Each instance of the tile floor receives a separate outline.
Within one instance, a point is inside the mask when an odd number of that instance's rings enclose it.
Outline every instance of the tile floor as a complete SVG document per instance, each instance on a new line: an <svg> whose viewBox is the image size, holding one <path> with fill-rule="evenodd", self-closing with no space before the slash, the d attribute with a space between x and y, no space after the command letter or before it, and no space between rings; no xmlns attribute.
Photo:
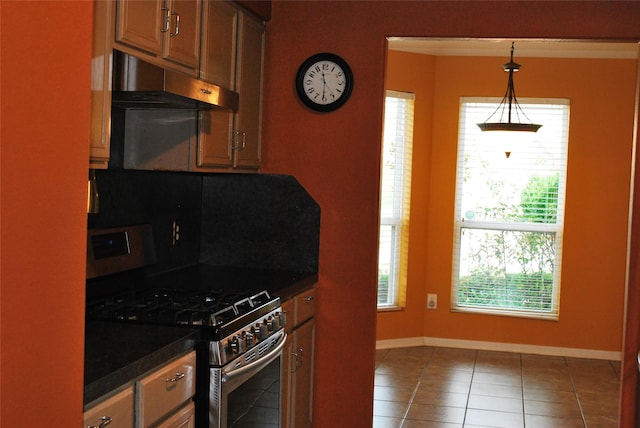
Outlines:
<svg viewBox="0 0 640 428"><path fill-rule="evenodd" d="M602 428L617 427L620 362L501 352L429 347L411 347L379 350L376 355L373 428L461 427L550 428L570 428L577 427Z"/></svg>

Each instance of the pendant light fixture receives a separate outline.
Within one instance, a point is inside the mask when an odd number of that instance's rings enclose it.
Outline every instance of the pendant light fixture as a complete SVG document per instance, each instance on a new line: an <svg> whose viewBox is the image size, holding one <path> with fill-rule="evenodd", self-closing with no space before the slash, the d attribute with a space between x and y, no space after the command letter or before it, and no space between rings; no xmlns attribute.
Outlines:
<svg viewBox="0 0 640 428"><path fill-rule="evenodd" d="M535 133L543 125L531 123L519 104L516 97L514 86L513 74L518 71L521 65L514 62L513 58L514 54L514 43L512 41L510 61L503 65L503 70L509 73L506 93L496 110L482 123L476 125L484 132L495 131L510 132L528 132ZM510 156L510 151L505 151L507 158ZM522 122L521 118L525 119L530 122Z"/></svg>

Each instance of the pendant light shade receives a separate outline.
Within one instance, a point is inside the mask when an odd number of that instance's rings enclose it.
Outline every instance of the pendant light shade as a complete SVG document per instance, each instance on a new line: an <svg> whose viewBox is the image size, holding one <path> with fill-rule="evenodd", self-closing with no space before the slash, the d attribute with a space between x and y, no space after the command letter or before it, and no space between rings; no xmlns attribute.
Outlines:
<svg viewBox="0 0 640 428"><path fill-rule="evenodd" d="M520 64L515 63L513 59L514 53L514 43L512 41L510 61L502 66L505 72L509 72L507 89L505 95L496 110L488 117L486 122L476 124L483 132L490 131L536 132L543 125L531 123L530 120L526 115L518 103L515 92L514 85L513 74L519 70ZM522 119L529 121L524 123Z"/></svg>

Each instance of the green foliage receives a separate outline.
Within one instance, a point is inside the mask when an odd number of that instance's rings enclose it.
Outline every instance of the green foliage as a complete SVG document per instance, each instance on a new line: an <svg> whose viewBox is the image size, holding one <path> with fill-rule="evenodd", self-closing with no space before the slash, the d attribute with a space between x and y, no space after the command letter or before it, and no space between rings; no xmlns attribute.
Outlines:
<svg viewBox="0 0 640 428"><path fill-rule="evenodd" d="M521 201L520 205L523 215L523 221L537 223L555 223L557 219L557 211L559 180L559 174L549 176L535 176L531 178L527 186L521 194Z"/></svg>
<svg viewBox="0 0 640 428"><path fill-rule="evenodd" d="M499 308L527 310L547 311L551 310L553 280L551 274L535 274L531 275L521 274L508 274L504 276L487 275L480 273L476 273L460 279L458 295L458 304L479 307Z"/></svg>
<svg viewBox="0 0 640 428"><path fill-rule="evenodd" d="M470 275L460 278L458 288L458 304L468 306L527 310L547 311L551 309L555 258L555 233L504 231L482 232L468 230L473 233L472 247L467 255L470 265ZM505 221L517 221L533 223L556 223L557 217L559 174L549 176L536 176L531 178L521 194L519 207L503 203L491 209L488 217ZM502 186L498 185L493 190L494 194L499 195ZM517 266L521 272L513 272Z"/></svg>

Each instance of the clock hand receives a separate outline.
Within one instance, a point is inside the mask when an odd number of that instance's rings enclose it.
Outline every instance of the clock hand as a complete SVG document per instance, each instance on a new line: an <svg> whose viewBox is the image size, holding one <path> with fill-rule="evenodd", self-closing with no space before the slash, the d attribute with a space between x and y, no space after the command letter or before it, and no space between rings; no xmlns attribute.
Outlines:
<svg viewBox="0 0 640 428"><path fill-rule="evenodd" d="M330 87L325 84L326 88L329 92L333 99L334 97L335 99L335 95L334 93L331 89ZM324 93L324 89L323 87L323 91Z"/></svg>
<svg viewBox="0 0 640 428"><path fill-rule="evenodd" d="M321 72L321 78L323 85L322 95L322 99L325 100L326 98L325 93L325 89L327 88L325 75L324 72Z"/></svg>

